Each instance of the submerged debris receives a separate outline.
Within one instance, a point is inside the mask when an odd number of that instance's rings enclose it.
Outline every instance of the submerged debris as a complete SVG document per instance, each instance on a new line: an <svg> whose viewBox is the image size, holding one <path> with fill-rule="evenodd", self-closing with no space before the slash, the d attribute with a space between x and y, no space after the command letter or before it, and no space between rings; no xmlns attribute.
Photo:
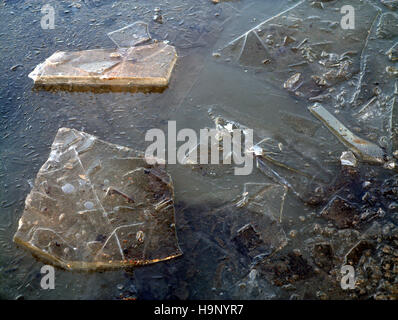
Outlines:
<svg viewBox="0 0 398 320"><path fill-rule="evenodd" d="M338 228L342 229L347 228L356 228L377 218L384 217L385 213L383 209L379 208L378 210L373 208L367 208L367 205L362 204L362 206L350 202L343 198L339 196L334 196L323 210L322 209L321 216L334 222ZM370 194L366 192L363 198L363 202L366 202L367 198L370 198Z"/></svg>
<svg viewBox="0 0 398 320"><path fill-rule="evenodd" d="M333 268L335 261L334 251L331 244L329 243L318 243L314 245L313 250L313 258L314 262L318 267L323 269L327 272L328 272Z"/></svg>
<svg viewBox="0 0 398 320"><path fill-rule="evenodd" d="M181 255L176 236L174 216L174 197L171 179L163 168L151 166L134 150L104 142L91 135L71 129L60 128L54 141L49 158L39 171L33 188L26 199L25 209L14 237L16 243L30 250L35 255L59 267L74 270L91 270L143 265L173 258Z"/></svg>
<svg viewBox="0 0 398 320"><path fill-rule="evenodd" d="M346 228L353 227L358 224L360 215L360 211L358 207L342 198L336 195L330 202L322 211L320 215L330 220L334 221L339 228Z"/></svg>
<svg viewBox="0 0 398 320"><path fill-rule="evenodd" d="M269 254L269 248L266 248L265 244L260 235L253 227L251 224L247 224L237 231L237 235L233 239L237 246L239 251L243 253L254 257L262 253Z"/></svg>

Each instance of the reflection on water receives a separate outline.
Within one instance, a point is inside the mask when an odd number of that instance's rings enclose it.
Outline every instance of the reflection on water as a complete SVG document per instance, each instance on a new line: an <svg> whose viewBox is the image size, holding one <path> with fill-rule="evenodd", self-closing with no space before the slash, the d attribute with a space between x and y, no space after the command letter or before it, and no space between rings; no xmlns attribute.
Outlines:
<svg viewBox="0 0 398 320"><path fill-rule="evenodd" d="M396 250L394 246L397 217L392 207L395 184L391 172L379 167L364 165L357 171L341 171L339 158L345 147L309 113L307 100L276 85L275 79L280 80L284 74L277 70L270 76L255 68L229 64L212 54L255 26L292 5L290 1L243 0L214 4L207 0L174 1L166 5L162 2L132 1L59 1L55 3L55 30L41 30L41 7L46 1L0 2L1 47L0 97L0 297L10 299L21 297L28 299L103 299L134 298L144 299L315 298L361 298L360 294L350 294L340 289L338 274L328 265L323 265L324 256L331 252L325 242L333 247L334 266L341 266L343 256L364 236L376 242L379 235L387 235L373 249L380 253L387 245L392 251L381 257L358 262L366 268L388 263ZM56 270L56 290L41 290L40 284L42 264L12 242L25 201L40 167L47 160L51 144L59 127L67 127L93 134L106 141L144 151L148 144L144 138L148 129L157 128L167 131L167 120L177 120L177 129L215 127L208 110L213 114L254 129L257 144L265 138L272 138L272 153L268 157L285 166L282 172L279 165L262 170L254 170L249 177L233 176L223 169L213 171L202 168L195 170L179 166L169 166L175 189L177 232L183 255L177 259L131 270L85 273ZM35 87L28 75L36 65L58 50L69 51L115 47L106 34L138 20L147 21L152 38L169 41L177 50L179 57L168 88L161 90L150 88L133 89L102 87L92 88L79 86ZM315 201L304 203L290 191L284 200L282 223L276 226L259 221L258 213L234 205L243 195L245 183L282 183L268 175L273 169L301 193L317 196ZM364 210L379 208L386 211L385 219L376 221L371 230L340 230L317 214L335 193L361 205ZM271 241L285 247L271 257L253 257L236 244L238 236L247 234L238 232L245 224L254 238L259 234L275 234L288 241ZM342 103L337 110L338 118L357 133L366 133L367 138L377 143L380 137L380 129L374 121L367 127L351 119L351 109ZM348 101L354 91L359 74L355 74L351 83L347 82L344 94L328 93L340 101ZM318 171L328 177L327 183L319 186L314 176ZM158 24L153 18L156 6L161 9L164 23ZM289 168L304 167L305 176L295 176ZM381 80L364 73L363 83L375 83ZM390 263L391 277L381 276L393 286L394 264ZM375 287L380 280L371 278L368 285ZM370 93L363 91L359 95L366 100ZM378 103L383 104L383 94L378 94ZM325 29L335 27L324 21ZM357 64L357 71L365 66ZM238 243L247 243L244 237ZM277 51L283 57L283 49Z"/></svg>

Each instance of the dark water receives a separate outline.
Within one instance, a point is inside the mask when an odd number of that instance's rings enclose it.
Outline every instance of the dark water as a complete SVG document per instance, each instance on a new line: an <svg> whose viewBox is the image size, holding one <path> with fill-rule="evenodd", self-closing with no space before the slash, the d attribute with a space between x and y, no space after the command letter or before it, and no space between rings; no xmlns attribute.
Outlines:
<svg viewBox="0 0 398 320"><path fill-rule="evenodd" d="M273 284L265 278L259 278L254 290L239 291L239 284L252 275L250 261L234 245L232 239L238 228L251 221L244 211L230 209L228 205L242 192L245 183L265 183L272 182L257 169L248 177L222 176L215 179L189 172L177 166L168 168L175 186L177 233L184 256L174 260L136 269L96 273L80 273L56 270L56 290L41 290L40 285L42 263L15 245L12 240L24 207L24 201L40 167L47 159L53 138L60 127L70 127L96 135L106 141L142 150L146 149L145 134L151 128L167 129L167 120L177 120L177 128L191 128L195 130L214 126L208 115L209 108L226 118L241 121L247 126L265 134L269 132L285 132L286 125L280 112L290 113L315 121L306 109L307 103L262 80L255 72L217 62L212 54L237 36L292 5L292 1L252 0L230 1L215 5L208 0L138 1L75 1L80 7L73 6L73 1L4 1L0 2L0 47L1 51L0 80L0 298L11 299L22 296L26 299L115 299L129 297L143 299L172 299L289 298L291 292ZM33 81L27 77L36 65L58 50L81 50L114 46L105 34L140 19L148 23L152 38L169 41L176 47L179 58L168 89L160 93L46 91L33 88ZM309 235L315 222L327 227L327 221L313 216L321 208L306 206L289 192L285 205L282 226L287 236L289 249L305 248L318 240ZM325 129L320 128L321 146L326 145L332 175L340 175L339 155L346 149ZM335 275L321 274L309 282L303 281L297 285L299 298L319 298L318 291L328 292L323 284L326 277L337 279ZM338 231L330 238L337 242L340 257L361 237L353 231L349 236ZM55 30L44 30L40 27L41 7L48 3L55 7ZM156 6L161 8L164 22L160 24L152 20ZM376 170L375 176L382 180L391 174L365 167L364 174ZM351 298L334 284L332 297ZM298 236L289 236L291 230L298 230ZM320 141L314 140L313 145L317 146Z"/></svg>

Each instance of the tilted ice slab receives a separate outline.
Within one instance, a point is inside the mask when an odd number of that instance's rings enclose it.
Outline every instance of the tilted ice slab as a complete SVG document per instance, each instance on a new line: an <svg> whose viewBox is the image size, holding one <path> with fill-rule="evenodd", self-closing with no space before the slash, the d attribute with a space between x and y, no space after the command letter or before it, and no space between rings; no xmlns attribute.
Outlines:
<svg viewBox="0 0 398 320"><path fill-rule="evenodd" d="M49 158L38 172L33 189L26 198L24 211L14 238L16 243L28 249L36 256L61 268L77 270L91 270L143 265L173 258L182 254L176 237L174 211L174 192L170 176L160 167L151 166L134 150L102 141L94 136L72 129L60 128L52 145Z"/></svg>
<svg viewBox="0 0 398 320"><path fill-rule="evenodd" d="M99 49L71 52L58 51L35 68L28 76L34 80L35 84L54 85L90 85L163 87L168 85L177 57L175 48L163 42L154 41L153 43L144 45L151 39L146 23L139 21L120 29L107 34L119 49Z"/></svg>
<svg viewBox="0 0 398 320"><path fill-rule="evenodd" d="M55 53L44 62L38 65L29 75L37 84L63 85L67 84L84 85L108 85L131 86L147 86L162 87L168 85L177 58L177 54L174 47L162 42L158 42L152 44L134 47L124 50L104 49L100 49L71 52L67 52L59 51Z"/></svg>
<svg viewBox="0 0 398 320"><path fill-rule="evenodd" d="M109 49L99 49L71 52L65 52L59 51L55 53L45 61L37 66L28 76L37 84L60 85L70 84L79 85L104 85L164 87L168 85L177 57L175 48L163 42L154 42L156 43L140 46L136 46L121 50Z"/></svg>

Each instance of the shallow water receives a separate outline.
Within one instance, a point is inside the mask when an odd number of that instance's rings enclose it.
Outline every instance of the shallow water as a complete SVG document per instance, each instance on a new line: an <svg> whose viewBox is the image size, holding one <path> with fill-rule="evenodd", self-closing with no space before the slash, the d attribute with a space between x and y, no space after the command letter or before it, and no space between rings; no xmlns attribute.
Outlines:
<svg viewBox="0 0 398 320"><path fill-rule="evenodd" d="M103 140L144 151L148 144L144 139L145 133L152 128L167 129L167 121L175 119L178 128L198 129L215 126L208 114L209 108L215 114L240 123L254 130L258 139L271 135L284 141L284 145L295 146L289 165L300 165L299 161L313 162L323 174L323 183L328 187L334 184L334 178L342 175L338 156L347 149L307 111L308 101L283 90L260 71L226 63L212 54L246 31L296 3L291 1L253 0L230 1L214 5L208 0L138 1L78 1L80 8L70 6L72 1L4 1L0 2L0 47L1 51L0 94L1 121L0 126L0 297L7 299L22 297L26 299L116 299L129 297L143 299L205 299L290 298L292 293L272 283L272 277L259 277L256 290L240 290L238 284L251 274L252 266L249 259L232 245L237 229L256 218L229 206L243 191L244 183L268 183L272 181L256 168L250 176L234 176L223 172L215 176L202 174L177 165L167 168L174 181L177 232L183 256L173 260L131 270L85 273L56 270L56 290L41 290L40 285L42 263L15 245L12 240L24 207L24 202L39 168L47 160L50 146L58 129L68 127L94 134ZM82 50L115 46L105 34L138 20L146 21L153 39L167 40L176 47L179 58L168 88L162 92L110 92L51 90L35 89L28 75L36 65L58 50ZM328 222L316 216L333 191L317 206L308 206L290 191L287 196L280 225L287 237L287 251L298 248L310 258L310 245L325 240L325 236L311 234L314 222L329 228ZM334 287L328 294L335 298L358 298L336 288L337 275L314 273L313 279L295 283L298 298L321 298L319 291L328 292L327 284ZM376 121L371 123L371 130L352 119L350 111L341 107L336 115L345 123L360 127L359 132L370 136L377 144L380 137ZM343 256L361 237L353 232L352 238L337 230L328 240L335 243L336 255ZM355 186L368 178L380 182L394 173L364 164ZM44 30L40 28L41 8L47 2L55 7L55 30ZM300 194L313 193L315 181L310 177L297 182ZM305 139L296 134L304 126L315 126L317 135ZM163 18L162 25L153 21L154 7L161 7ZM396 221L392 214L380 222L382 227L390 223L393 235ZM291 236L290 230L298 230L298 235ZM351 85L349 95L356 87ZM383 13L389 9L381 6ZM293 119L288 126L286 119Z"/></svg>

